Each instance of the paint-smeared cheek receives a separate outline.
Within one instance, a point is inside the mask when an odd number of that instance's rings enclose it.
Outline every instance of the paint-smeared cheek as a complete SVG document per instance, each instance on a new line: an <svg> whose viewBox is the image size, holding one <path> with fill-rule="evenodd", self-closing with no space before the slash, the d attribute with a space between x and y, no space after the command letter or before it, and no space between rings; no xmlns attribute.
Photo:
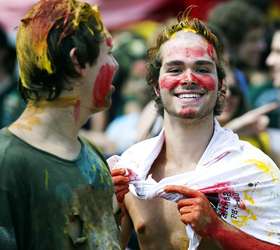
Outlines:
<svg viewBox="0 0 280 250"><path fill-rule="evenodd" d="M216 89L216 82L212 75L204 75L192 74L192 82L196 83L196 84L205 89L209 91L212 91Z"/></svg>
<svg viewBox="0 0 280 250"><path fill-rule="evenodd" d="M164 76L159 79L159 84L161 88L165 88L166 89L171 90L181 85L186 85L184 84L191 83L196 84L201 87L209 91L212 91L216 89L216 83L214 78L210 75L200 75L192 73L190 74L185 74L181 76L173 77L175 76Z"/></svg>
<svg viewBox="0 0 280 250"><path fill-rule="evenodd" d="M113 77L116 71L116 69L115 65L111 65L107 64L102 66L98 74L94 84L93 93L93 104L97 106L97 107L101 107L105 105L106 100L106 96L110 93Z"/></svg>
<svg viewBox="0 0 280 250"><path fill-rule="evenodd" d="M177 77L167 76L162 76L164 77L160 77L159 81L159 85L161 89L162 88L166 89L171 90L175 88L181 84L181 78Z"/></svg>

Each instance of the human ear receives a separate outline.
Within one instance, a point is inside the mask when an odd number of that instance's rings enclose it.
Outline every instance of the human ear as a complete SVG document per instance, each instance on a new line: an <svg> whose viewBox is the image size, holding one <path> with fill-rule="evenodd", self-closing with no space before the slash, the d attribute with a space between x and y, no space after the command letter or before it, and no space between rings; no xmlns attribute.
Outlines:
<svg viewBox="0 0 280 250"><path fill-rule="evenodd" d="M69 52L71 60L76 71L78 73L82 76L86 75L85 74L85 67L82 67L79 62L77 58L77 48L72 48L70 52Z"/></svg>
<svg viewBox="0 0 280 250"><path fill-rule="evenodd" d="M160 93L159 86L157 85L153 87L155 93L158 98L160 95Z"/></svg>

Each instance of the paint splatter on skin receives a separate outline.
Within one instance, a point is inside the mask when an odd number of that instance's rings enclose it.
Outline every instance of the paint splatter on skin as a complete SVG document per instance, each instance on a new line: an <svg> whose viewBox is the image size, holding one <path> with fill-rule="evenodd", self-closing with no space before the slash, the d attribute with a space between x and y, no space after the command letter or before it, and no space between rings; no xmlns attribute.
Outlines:
<svg viewBox="0 0 280 250"><path fill-rule="evenodd" d="M181 85L186 84L186 82L192 82L205 89L209 91L215 90L216 86L214 77L212 75L198 72L184 72L186 73L175 76L169 75L161 77L159 81L160 87L165 88L171 90ZM179 59L183 54L188 58L192 58L195 60L203 60L208 57L213 58L214 52L214 47L209 43L206 50L204 47L198 46L187 48L173 48L177 51L175 53L178 54ZM173 50L172 55L175 54ZM171 54L166 54L168 55L170 56Z"/></svg>
<svg viewBox="0 0 280 250"><path fill-rule="evenodd" d="M108 37L107 39L106 37L106 45L110 48L114 47L113 46L113 42L112 37Z"/></svg>
<svg viewBox="0 0 280 250"><path fill-rule="evenodd" d="M41 120L39 117L40 114L43 113L46 108L53 108L51 107L58 108L65 108L73 106L75 106L77 102L77 97L73 96L75 97L61 97L55 100L51 101L46 101L44 100L36 103L29 102L27 106L28 112L29 110L29 115L27 116L26 114L25 119L14 124L12 124L12 127L19 129L23 129L31 131L34 126L41 124Z"/></svg>
<svg viewBox="0 0 280 250"><path fill-rule="evenodd" d="M209 43L207 48L207 52L210 57L214 60L215 51L213 45Z"/></svg>
<svg viewBox="0 0 280 250"><path fill-rule="evenodd" d="M191 82L209 91L211 91L215 90L216 86L215 80L213 76L207 75L203 75L195 73L186 73L184 74L179 76L173 77L175 76L164 76L160 79L159 83L161 88L165 88L166 89L171 90L179 86L187 84L185 83L187 82Z"/></svg>
<svg viewBox="0 0 280 250"><path fill-rule="evenodd" d="M94 84L93 93L93 104L98 108L106 106L106 97L111 93L112 89L112 82L114 74L116 70L116 67L108 64L104 64L101 68Z"/></svg>

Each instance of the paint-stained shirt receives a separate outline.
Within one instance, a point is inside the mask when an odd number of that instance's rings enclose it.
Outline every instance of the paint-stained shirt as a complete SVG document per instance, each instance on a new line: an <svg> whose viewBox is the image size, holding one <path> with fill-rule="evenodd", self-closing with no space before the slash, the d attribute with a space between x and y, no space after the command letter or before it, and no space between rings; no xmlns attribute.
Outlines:
<svg viewBox="0 0 280 250"><path fill-rule="evenodd" d="M113 188L110 174L106 164L98 151L85 141L81 140L81 151L77 159L72 161L66 160L38 149L28 144L17 137L4 128L0 132L0 250L68 250L72 249L91 250L111 250L120 249L118 231L113 214L112 204Z"/></svg>

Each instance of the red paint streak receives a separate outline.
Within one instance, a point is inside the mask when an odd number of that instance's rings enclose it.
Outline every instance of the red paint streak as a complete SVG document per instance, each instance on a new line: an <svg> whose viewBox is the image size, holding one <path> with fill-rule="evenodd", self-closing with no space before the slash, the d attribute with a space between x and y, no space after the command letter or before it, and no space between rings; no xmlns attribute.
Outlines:
<svg viewBox="0 0 280 250"><path fill-rule="evenodd" d="M171 90L181 85L186 85L188 81L189 82L192 82L197 85L209 91L211 91L215 90L216 86L215 81L213 77L209 75L200 75L196 73L185 73L185 74L178 76L165 76L160 79L159 82L160 87L166 89Z"/></svg>
<svg viewBox="0 0 280 250"><path fill-rule="evenodd" d="M113 46L113 41L111 37L109 37L106 39L106 43L108 47L112 48Z"/></svg>
<svg viewBox="0 0 280 250"><path fill-rule="evenodd" d="M186 117L190 118L195 117L196 113L196 111L194 109L190 108L183 108L179 113L180 115Z"/></svg>
<svg viewBox="0 0 280 250"><path fill-rule="evenodd" d="M213 59L214 59L214 48L212 44L208 44L207 51L208 55Z"/></svg>
<svg viewBox="0 0 280 250"><path fill-rule="evenodd" d="M215 185L200 189L198 190L201 192L205 194L210 193L216 193L229 192L233 192L233 190L230 186L231 183L229 182L222 182L215 184Z"/></svg>
<svg viewBox="0 0 280 250"><path fill-rule="evenodd" d="M246 210L246 206L244 202L245 201L241 201L238 203L238 207L241 209Z"/></svg>
<svg viewBox="0 0 280 250"><path fill-rule="evenodd" d="M233 227L233 226L225 224L226 223L216 223L216 225L213 224L210 228L209 226L208 234L213 240L218 241L222 248L222 249L233 250L250 250L254 249L263 250L279 250L280 246L274 245L264 241L262 241Z"/></svg>
<svg viewBox="0 0 280 250"><path fill-rule="evenodd" d="M93 93L93 104L97 107L104 107L106 104L106 98L107 96L111 91L113 77L116 70L116 67L112 65L106 64L101 67L101 68L94 84Z"/></svg>
<svg viewBox="0 0 280 250"><path fill-rule="evenodd" d="M75 122L78 122L80 119L80 100L77 100L77 101L74 106L74 118Z"/></svg>
<svg viewBox="0 0 280 250"><path fill-rule="evenodd" d="M205 49L201 47L193 47L191 48L186 48L185 51L185 55L188 57L203 57L206 53Z"/></svg>
<svg viewBox="0 0 280 250"><path fill-rule="evenodd" d="M229 151L227 151L218 156L208 162L204 163L203 166L210 165L211 165L217 162L226 156L231 152Z"/></svg>

